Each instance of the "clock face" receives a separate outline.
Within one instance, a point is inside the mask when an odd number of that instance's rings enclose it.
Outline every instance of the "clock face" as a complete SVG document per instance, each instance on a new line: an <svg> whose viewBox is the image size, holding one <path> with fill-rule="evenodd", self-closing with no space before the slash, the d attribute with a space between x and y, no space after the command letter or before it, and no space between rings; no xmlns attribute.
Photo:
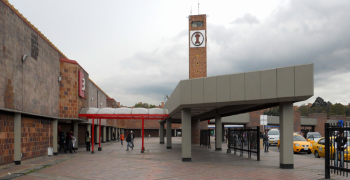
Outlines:
<svg viewBox="0 0 350 180"><path fill-rule="evenodd" d="M198 30L196 31L190 31L190 47L192 48L201 47L205 47L206 42L205 41L205 30Z"/></svg>

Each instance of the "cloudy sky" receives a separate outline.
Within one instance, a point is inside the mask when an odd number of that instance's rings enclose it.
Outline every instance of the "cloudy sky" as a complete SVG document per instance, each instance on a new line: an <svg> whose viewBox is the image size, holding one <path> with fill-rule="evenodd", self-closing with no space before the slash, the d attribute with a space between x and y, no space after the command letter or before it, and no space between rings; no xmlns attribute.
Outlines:
<svg viewBox="0 0 350 180"><path fill-rule="evenodd" d="M177 84L182 79L188 79L189 74L188 45L188 16L192 10L192 14L198 14L198 0L179 1L161 0L119 0L105 0L101 1L85 0L32 0L28 1L20 0L8 0L12 4L65 54L70 59L77 60L82 67L87 70L92 80L98 85L111 97L127 106L132 106L139 101L157 105L164 101L164 94L170 95ZM210 15L207 19L207 30L208 44L207 48L208 76L237 73L310 63L315 63L315 83L314 96L305 102L301 102L296 105L312 102L319 96L328 101L346 104L350 103L350 20L350 0L339 0L335 1L325 0L281 0L209 1L200 0L199 13Z"/></svg>

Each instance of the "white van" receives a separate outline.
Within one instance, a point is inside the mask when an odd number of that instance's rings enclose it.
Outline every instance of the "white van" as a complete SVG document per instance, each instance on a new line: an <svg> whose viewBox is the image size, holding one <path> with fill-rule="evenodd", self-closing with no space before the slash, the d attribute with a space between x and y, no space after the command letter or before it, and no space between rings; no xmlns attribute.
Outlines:
<svg viewBox="0 0 350 180"><path fill-rule="evenodd" d="M280 134L278 129L272 129L268 131L269 141L269 145L274 144L278 145L276 144L278 144L278 139L279 141Z"/></svg>

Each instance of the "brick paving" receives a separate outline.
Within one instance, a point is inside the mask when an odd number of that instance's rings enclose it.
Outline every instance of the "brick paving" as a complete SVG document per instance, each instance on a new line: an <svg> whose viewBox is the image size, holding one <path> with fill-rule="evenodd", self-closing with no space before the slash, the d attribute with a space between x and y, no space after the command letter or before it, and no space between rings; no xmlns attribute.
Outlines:
<svg viewBox="0 0 350 180"><path fill-rule="evenodd" d="M121 147L120 143L104 143L103 151L97 151L97 147L94 155L81 148L74 154L62 154L52 157L46 157L43 159L71 157L71 158L51 166L37 170L27 175L20 177L16 179L270 179L282 179L286 180L291 179L324 179L324 158L317 159L311 156L294 155L294 169L279 169L279 153L271 151L268 153L261 152L261 161L256 161L256 156L252 156L252 159L248 159L246 155L242 156L226 153L226 144L223 144L223 151L215 151L213 147L210 149L196 145L192 146L192 162L181 162L181 138L176 137L172 139L173 144L172 149L166 149L166 144L159 144L159 138L145 138L145 153L140 153L141 139L135 139L135 145L134 150L126 151L126 146ZM350 179L350 178L335 175L331 175L331 179ZM12 166L15 168L20 166ZM11 168L6 169L11 171Z"/></svg>

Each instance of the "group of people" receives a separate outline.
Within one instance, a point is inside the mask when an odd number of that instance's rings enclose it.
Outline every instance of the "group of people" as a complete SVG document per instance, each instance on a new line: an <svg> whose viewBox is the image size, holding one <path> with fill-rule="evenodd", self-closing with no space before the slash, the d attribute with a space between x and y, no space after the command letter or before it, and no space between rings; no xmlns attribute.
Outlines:
<svg viewBox="0 0 350 180"><path fill-rule="evenodd" d="M129 151L129 146L133 151L134 144L134 140L135 136L133 132L134 131L130 131L130 134L128 130L127 130L126 140L127 144L127 148L126 151ZM121 134L120 137L121 142L121 146L123 147L124 135L125 134Z"/></svg>
<svg viewBox="0 0 350 180"><path fill-rule="evenodd" d="M57 151L61 151L62 148L66 154L68 149L70 153L75 152L75 148L76 136L75 138L74 133L71 129L70 131L65 133L60 131L58 132L59 136L58 135L59 150Z"/></svg>

